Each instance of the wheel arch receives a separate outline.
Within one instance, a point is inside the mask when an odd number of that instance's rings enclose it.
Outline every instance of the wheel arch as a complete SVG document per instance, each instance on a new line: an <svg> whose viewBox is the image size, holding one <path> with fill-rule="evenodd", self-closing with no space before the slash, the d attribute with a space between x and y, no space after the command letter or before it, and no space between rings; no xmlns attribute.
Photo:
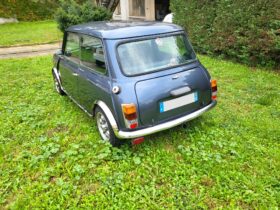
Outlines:
<svg viewBox="0 0 280 210"><path fill-rule="evenodd" d="M111 111L110 109L106 104L106 103L100 100L98 100L94 103L93 108L93 116L95 115L95 111L96 107L98 107L102 109L102 111L106 114L106 118L107 117L114 132L115 134L118 130L118 126L114 116Z"/></svg>

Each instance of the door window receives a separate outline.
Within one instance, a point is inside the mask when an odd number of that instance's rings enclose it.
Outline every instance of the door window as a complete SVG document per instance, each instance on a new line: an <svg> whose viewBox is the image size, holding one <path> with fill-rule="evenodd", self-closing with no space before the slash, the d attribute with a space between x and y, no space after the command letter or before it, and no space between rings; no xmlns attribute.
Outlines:
<svg viewBox="0 0 280 210"><path fill-rule="evenodd" d="M79 63L80 50L79 43L79 36L76 34L72 33L68 33L67 36L67 38L65 50L65 56L66 56L71 60L72 60L77 63Z"/></svg>
<svg viewBox="0 0 280 210"><path fill-rule="evenodd" d="M81 64L86 67L87 67L91 70L99 72L105 74L106 71L105 60L104 52L102 42L101 40L97 38L84 35L82 35L81 38Z"/></svg>

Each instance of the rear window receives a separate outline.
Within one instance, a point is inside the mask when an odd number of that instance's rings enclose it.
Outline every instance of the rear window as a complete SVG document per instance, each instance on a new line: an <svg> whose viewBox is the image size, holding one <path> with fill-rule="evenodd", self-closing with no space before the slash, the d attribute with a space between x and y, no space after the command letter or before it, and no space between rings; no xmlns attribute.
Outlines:
<svg viewBox="0 0 280 210"><path fill-rule="evenodd" d="M141 40L120 44L117 49L122 70L123 70L124 74L131 76L136 75L147 73L159 70L184 64L194 60L196 58L192 48L185 35L181 34L179 35L175 35L162 37L158 37L144 40Z"/></svg>

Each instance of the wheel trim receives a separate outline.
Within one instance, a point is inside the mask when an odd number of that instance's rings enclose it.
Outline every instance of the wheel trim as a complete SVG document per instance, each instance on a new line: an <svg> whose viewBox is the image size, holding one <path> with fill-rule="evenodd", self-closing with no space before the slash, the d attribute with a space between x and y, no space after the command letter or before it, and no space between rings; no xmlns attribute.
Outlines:
<svg viewBox="0 0 280 210"><path fill-rule="evenodd" d="M101 136L104 141L109 141L110 137L110 132L109 128L108 123L105 117L101 112L97 112L96 115L98 129Z"/></svg>

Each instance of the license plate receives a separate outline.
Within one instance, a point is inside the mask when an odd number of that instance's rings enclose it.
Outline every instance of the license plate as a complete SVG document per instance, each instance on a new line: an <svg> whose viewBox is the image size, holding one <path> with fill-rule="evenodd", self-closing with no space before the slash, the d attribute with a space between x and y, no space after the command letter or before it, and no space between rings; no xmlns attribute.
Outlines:
<svg viewBox="0 0 280 210"><path fill-rule="evenodd" d="M198 94L199 93L195 92L184 96L182 96L178 98L162 102L160 102L160 113L164 112L187 105L195 102L198 101Z"/></svg>

